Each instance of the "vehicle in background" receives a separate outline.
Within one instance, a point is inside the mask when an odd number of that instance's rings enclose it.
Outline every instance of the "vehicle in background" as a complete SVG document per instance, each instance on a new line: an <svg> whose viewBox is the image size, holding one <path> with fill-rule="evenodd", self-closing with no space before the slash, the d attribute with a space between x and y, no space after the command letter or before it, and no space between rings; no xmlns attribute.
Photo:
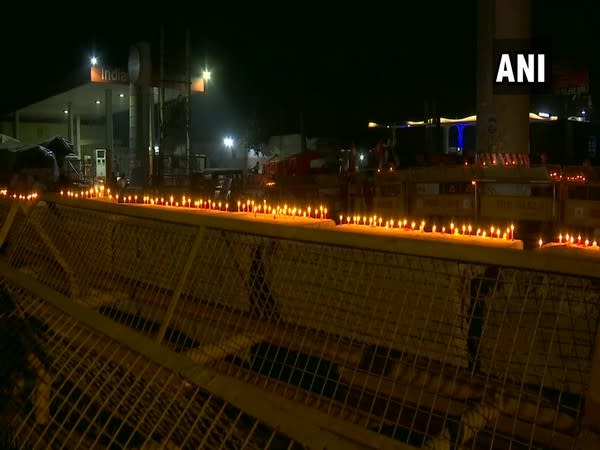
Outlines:
<svg viewBox="0 0 600 450"><path fill-rule="evenodd" d="M244 171L241 169L217 168L211 168L195 174L191 181L191 189L194 194L213 199L217 201L231 202L233 199L237 199L243 192L244 186Z"/></svg>

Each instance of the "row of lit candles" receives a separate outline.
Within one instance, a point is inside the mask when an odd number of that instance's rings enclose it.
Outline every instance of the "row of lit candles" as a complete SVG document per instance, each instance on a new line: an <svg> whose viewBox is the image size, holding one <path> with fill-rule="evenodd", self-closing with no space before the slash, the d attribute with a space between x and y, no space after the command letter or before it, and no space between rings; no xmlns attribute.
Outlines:
<svg viewBox="0 0 600 450"><path fill-rule="evenodd" d="M587 246L598 247L597 241L591 241L588 239L582 239L581 235L578 235L576 239L573 234L566 233L565 235L559 234L558 241L561 245L562 243L566 244L575 245L589 247Z"/></svg>
<svg viewBox="0 0 600 450"><path fill-rule="evenodd" d="M585 182L586 180L586 176L582 174L565 176L556 172L553 172L549 174L550 178L552 178L557 180L561 180L565 177L567 181L572 181Z"/></svg>
<svg viewBox="0 0 600 450"><path fill-rule="evenodd" d="M92 188L94 189L76 191L68 190L66 191L62 190L59 192L61 196L65 196L70 198L85 199L100 198L104 198L113 199L110 189L104 190L103 186L100 188ZM118 194L116 197L118 198Z"/></svg>
<svg viewBox="0 0 600 450"><path fill-rule="evenodd" d="M11 198L17 200L33 200L38 198L38 194L34 192L26 194L18 193L20 194L14 193L9 193L8 190L0 190L0 194L4 197Z"/></svg>
<svg viewBox="0 0 600 450"><path fill-rule="evenodd" d="M597 249L600 248L596 240L592 241L588 239L583 239L580 234L575 239L575 235L567 233L563 236L562 232L559 236L557 240L559 244L564 244L568 246L571 246L583 248L593 248ZM544 240L540 238L538 241L538 246L541 247L544 245Z"/></svg>
<svg viewBox="0 0 600 450"><path fill-rule="evenodd" d="M364 216L347 216L339 215L339 224L358 225L370 227L381 227L387 229L392 229L396 228L411 231L427 232L445 234L497 238L501 238L514 240L514 232L515 228L512 224L503 231L502 228L492 225L489 229L479 228L475 230L472 225L463 225L460 227L451 222L448 228L445 226L439 227L433 223L429 228L424 220L418 224L414 221L409 222L408 219L394 221L393 219L385 220L381 217L375 216L368 217Z"/></svg>
<svg viewBox="0 0 600 450"><path fill-rule="evenodd" d="M113 196L110 192L110 188L105 191L102 187L80 191L60 191L61 196L65 196L73 198L86 198L90 199L103 198L114 200L118 203L143 204L148 205L192 208L217 211L253 213L255 216L260 215L279 215L300 217L318 219L328 219L328 209L322 205L313 208L309 206L303 209L295 206L281 205L271 206L266 201L258 202L252 200L238 201L236 210L231 211L229 203L217 202L206 199L193 200L190 196L183 195L180 200L172 195L168 197L144 195L140 196L136 195L122 195L116 194Z"/></svg>

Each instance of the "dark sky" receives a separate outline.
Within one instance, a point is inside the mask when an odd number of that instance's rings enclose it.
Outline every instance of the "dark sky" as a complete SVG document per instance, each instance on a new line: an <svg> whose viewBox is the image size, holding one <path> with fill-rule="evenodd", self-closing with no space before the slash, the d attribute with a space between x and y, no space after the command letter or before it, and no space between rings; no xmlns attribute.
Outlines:
<svg viewBox="0 0 600 450"><path fill-rule="evenodd" d="M250 10L206 11L191 25L193 66L199 73L206 62L214 74L206 97L195 104L197 120L208 127L240 129L251 119L270 133L297 132L301 110L308 134L347 134L364 127L369 120L384 121L418 118L424 115L424 99L436 97L441 115L462 116L475 112L476 0L451 1L376 3L361 3L360 9L322 12L321 8L304 6L302 11L290 3L278 10ZM26 39L19 22L6 24L0 42L3 63L11 62L12 70L5 65L0 74L1 110L11 110L58 90L72 74L84 69L92 52L113 65L126 65L129 44L143 39L153 43L153 59L158 62L159 21L116 19L117 14L65 26L47 27ZM591 63L598 40L594 31L592 2L552 2L533 0L533 31L535 36L552 38L555 55L576 57ZM183 56L185 24L176 25L171 20L166 27L170 62L178 61L177 52Z"/></svg>

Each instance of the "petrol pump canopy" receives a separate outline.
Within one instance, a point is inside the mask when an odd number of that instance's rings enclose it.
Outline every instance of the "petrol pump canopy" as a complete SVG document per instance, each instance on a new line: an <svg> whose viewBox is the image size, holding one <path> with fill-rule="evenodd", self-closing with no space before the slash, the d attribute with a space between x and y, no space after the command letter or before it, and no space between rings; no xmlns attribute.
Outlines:
<svg viewBox="0 0 600 450"><path fill-rule="evenodd" d="M113 114L123 113L129 111L130 99L130 85L127 73L125 69L95 66L90 69L89 79L75 87L27 106L19 109L19 119L27 121L45 121L58 122L64 120L71 114L79 116L81 120L88 121L101 119L106 114L105 104L107 92L110 92ZM186 84L181 80L163 80L165 96L165 101L171 101L186 93ZM190 87L192 92L204 92L203 79L193 79ZM154 85L159 86L158 80Z"/></svg>

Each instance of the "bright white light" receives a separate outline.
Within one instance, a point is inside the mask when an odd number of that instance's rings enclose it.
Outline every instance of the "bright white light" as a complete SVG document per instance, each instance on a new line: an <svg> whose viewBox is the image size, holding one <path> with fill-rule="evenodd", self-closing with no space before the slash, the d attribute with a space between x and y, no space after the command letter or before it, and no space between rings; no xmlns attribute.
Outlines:
<svg viewBox="0 0 600 450"><path fill-rule="evenodd" d="M581 114L584 115L586 114L586 110L584 110L586 109L582 110Z"/></svg>
<svg viewBox="0 0 600 450"><path fill-rule="evenodd" d="M360 157L360 161L363 161L364 159L364 154L360 154L359 159Z"/></svg>
<svg viewBox="0 0 600 450"><path fill-rule="evenodd" d="M209 81L211 78L211 72L209 70L205 69L203 72L203 78L205 81Z"/></svg>
<svg viewBox="0 0 600 450"><path fill-rule="evenodd" d="M550 118L550 114L545 112L540 112L537 114L541 117L546 118Z"/></svg>
<svg viewBox="0 0 600 450"><path fill-rule="evenodd" d="M90 59L90 61L91 65L95 66L98 62L98 58L96 56L92 56Z"/></svg>
<svg viewBox="0 0 600 450"><path fill-rule="evenodd" d="M124 98L124 93L120 93L119 96L120 98Z"/></svg>
<svg viewBox="0 0 600 450"><path fill-rule="evenodd" d="M159 146L157 145L155 145L154 148L155 151L158 151L159 150Z"/></svg>
<svg viewBox="0 0 600 450"><path fill-rule="evenodd" d="M231 137L228 136L223 139L223 143L225 147L229 148L233 147L234 143L234 141L232 137Z"/></svg>
<svg viewBox="0 0 600 450"><path fill-rule="evenodd" d="M96 100L95 104L96 103L98 105L102 102L100 100Z"/></svg>
<svg viewBox="0 0 600 450"><path fill-rule="evenodd" d="M68 114L70 112L66 109L62 112L64 112L64 114Z"/></svg>

